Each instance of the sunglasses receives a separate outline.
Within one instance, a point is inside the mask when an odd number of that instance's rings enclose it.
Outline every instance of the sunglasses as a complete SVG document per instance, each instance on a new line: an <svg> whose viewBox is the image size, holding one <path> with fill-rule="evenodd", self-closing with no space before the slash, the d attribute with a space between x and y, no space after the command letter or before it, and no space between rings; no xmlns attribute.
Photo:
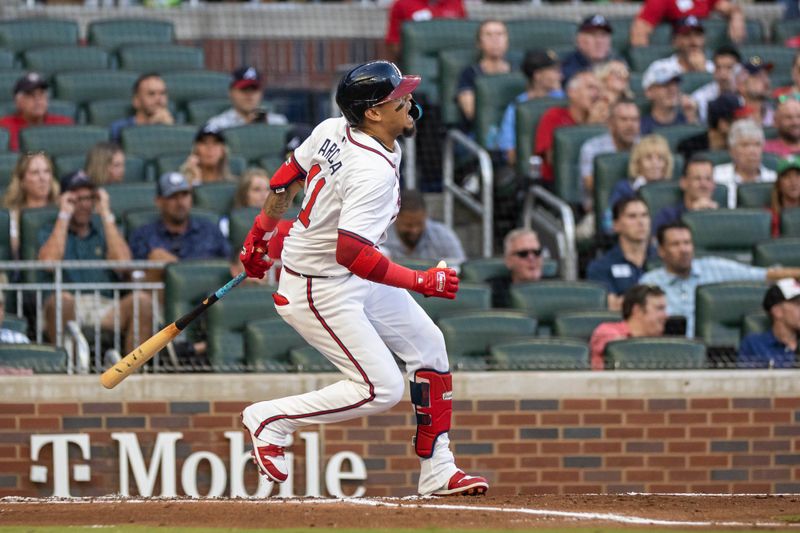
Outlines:
<svg viewBox="0 0 800 533"><path fill-rule="evenodd" d="M778 97L778 102L782 104L790 100L790 99L793 100L800 101L800 93L794 92L790 93L784 94Z"/></svg>
<svg viewBox="0 0 800 533"><path fill-rule="evenodd" d="M519 250L511 253L519 258L526 258L532 255L536 257L540 257L543 252L543 248L538 248L534 249Z"/></svg>

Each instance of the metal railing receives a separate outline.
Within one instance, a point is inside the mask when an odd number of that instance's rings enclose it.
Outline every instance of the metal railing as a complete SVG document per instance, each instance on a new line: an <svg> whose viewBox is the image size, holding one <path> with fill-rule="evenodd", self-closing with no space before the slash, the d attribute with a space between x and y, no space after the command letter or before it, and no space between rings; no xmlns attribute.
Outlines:
<svg viewBox="0 0 800 533"><path fill-rule="evenodd" d="M528 188L523 205L523 222L525 227L533 229L538 233L543 243L551 249L555 249L559 262L560 277L566 280L573 281L578 279L578 262L576 240L576 228L573 212L569 205L557 196L538 185L534 185Z"/></svg>

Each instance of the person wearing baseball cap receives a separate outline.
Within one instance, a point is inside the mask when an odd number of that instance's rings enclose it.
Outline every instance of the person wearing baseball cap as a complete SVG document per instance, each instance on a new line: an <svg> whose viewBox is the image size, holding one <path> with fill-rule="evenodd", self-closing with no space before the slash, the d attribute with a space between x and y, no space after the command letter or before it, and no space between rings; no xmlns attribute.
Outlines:
<svg viewBox="0 0 800 533"><path fill-rule="evenodd" d="M562 63L563 83L564 87L577 72L588 70L614 57L611 46L611 37L613 30L609 21L604 15L594 14L585 18L579 26L576 38L576 49L564 57Z"/></svg>
<svg viewBox="0 0 800 533"><path fill-rule="evenodd" d="M738 355L738 366L748 368L793 368L797 365L798 347L798 339L800 335L800 283L792 277L779 280L766 291L761 305L770 319L770 329L761 333L752 333L744 337L740 345Z"/></svg>
<svg viewBox="0 0 800 533"><path fill-rule="evenodd" d="M710 102L723 94L736 92L736 77L741 67L741 56L738 50L733 46L725 44L717 48L714 53L712 59L714 67L713 80L700 87L691 93L691 97L698 105L698 117L701 123L706 123L708 119L708 106Z"/></svg>
<svg viewBox="0 0 800 533"><path fill-rule="evenodd" d="M739 5L734 0L710 0L706 1L690 0L644 0L642 7L632 23L630 33L630 44L634 47L641 47L650 45L650 37L655 28L662 22L673 23L682 18L692 16L698 19L707 19L712 11L728 18L728 36L732 42L739 43L743 41L746 35L745 20L743 13Z"/></svg>
<svg viewBox="0 0 800 533"><path fill-rule="evenodd" d="M754 118L766 126L771 126L774 122L774 110L769 101L771 90L770 72L773 70L774 64L757 55L746 57L742 62L742 66L736 77L736 91L743 99L746 106L754 110Z"/></svg>
<svg viewBox="0 0 800 533"><path fill-rule="evenodd" d="M653 61L647 68L663 68L667 66L676 69L681 73L690 72L714 72L714 63L705 57L705 31L702 23L696 16L689 16L675 21L672 28L672 44L674 52L671 56Z"/></svg>
<svg viewBox="0 0 800 533"><path fill-rule="evenodd" d="M180 172L195 186L213 182L228 181L234 181L236 178L230 170L229 157L229 151L226 145L226 139L222 130L218 129L208 122L198 130L195 136L192 151L180 168Z"/></svg>
<svg viewBox="0 0 800 533"><path fill-rule="evenodd" d="M681 71L675 64L654 62L644 73L642 83L645 95L651 104L650 113L642 116L641 127L641 135L646 135L661 127L683 124L696 121L696 104L687 96L681 94L679 84L681 80Z"/></svg>
<svg viewBox="0 0 800 533"><path fill-rule="evenodd" d="M283 115L270 112L263 107L263 79L261 74L254 66L243 66L232 71L229 89L229 98L232 104L231 108L209 119L208 125L219 131L230 128L253 123L288 124L287 118Z"/></svg>
<svg viewBox="0 0 800 533"><path fill-rule="evenodd" d="M787 158L779 160L777 168L777 178L774 183L771 198L772 226L772 236L776 237L780 236L780 224L781 212L786 209L800 208L800 157L792 155Z"/></svg>
<svg viewBox="0 0 800 533"><path fill-rule="evenodd" d="M0 118L0 127L5 128L9 133L9 149L13 151L19 150L19 131L30 126L55 125L67 125L75 123L72 117L48 113L49 99L48 90L49 84L43 76L36 72L28 72L16 81L13 90L15 109L14 113Z"/></svg>

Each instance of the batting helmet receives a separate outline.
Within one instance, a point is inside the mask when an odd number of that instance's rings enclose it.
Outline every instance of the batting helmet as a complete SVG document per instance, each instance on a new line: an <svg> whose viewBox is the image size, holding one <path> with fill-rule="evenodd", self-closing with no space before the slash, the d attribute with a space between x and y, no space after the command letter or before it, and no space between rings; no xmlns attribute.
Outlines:
<svg viewBox="0 0 800 533"><path fill-rule="evenodd" d="M399 98L411 93L419 84L422 79L418 76L403 76L399 69L394 63L383 60L378 60L363 64L351 70L340 80L336 95L336 102L349 124L353 126L359 125L367 109L391 100ZM418 118L419 113L414 112L412 118Z"/></svg>

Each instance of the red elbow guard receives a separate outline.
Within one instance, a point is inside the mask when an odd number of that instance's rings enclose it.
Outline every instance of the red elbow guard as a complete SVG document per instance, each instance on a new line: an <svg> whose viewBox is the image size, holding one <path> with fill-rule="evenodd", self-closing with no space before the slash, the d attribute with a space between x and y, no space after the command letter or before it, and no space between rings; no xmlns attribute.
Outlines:
<svg viewBox="0 0 800 533"><path fill-rule="evenodd" d="M272 191L279 192L285 190L294 182L298 180L304 180L307 174L292 156L275 172L270 180L270 187Z"/></svg>
<svg viewBox="0 0 800 533"><path fill-rule="evenodd" d="M336 254L337 262L358 276L374 282L409 289L414 288L415 278L415 271L392 262L366 240L340 229L337 244L337 250Z"/></svg>

